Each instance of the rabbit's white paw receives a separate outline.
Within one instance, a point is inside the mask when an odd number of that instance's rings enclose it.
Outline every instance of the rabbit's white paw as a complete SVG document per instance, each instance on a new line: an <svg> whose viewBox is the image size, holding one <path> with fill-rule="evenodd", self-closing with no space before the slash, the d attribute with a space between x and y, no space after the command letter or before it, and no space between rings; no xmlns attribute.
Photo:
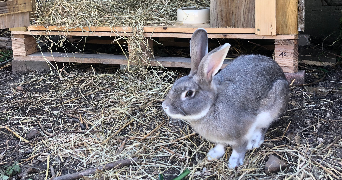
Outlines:
<svg viewBox="0 0 342 180"><path fill-rule="evenodd" d="M238 166L243 164L244 158L245 153L237 153L234 149L229 159L228 166L228 167L232 169Z"/></svg>
<svg viewBox="0 0 342 180"><path fill-rule="evenodd" d="M208 152L207 157L208 155L208 160L212 160L221 158L225 153L225 146L220 144L218 144Z"/></svg>
<svg viewBox="0 0 342 180"><path fill-rule="evenodd" d="M248 149L246 150L251 150L251 149L260 147L260 146L263 142L264 141L262 135L261 130L256 130L258 131L255 131L250 140L249 140L246 148Z"/></svg>

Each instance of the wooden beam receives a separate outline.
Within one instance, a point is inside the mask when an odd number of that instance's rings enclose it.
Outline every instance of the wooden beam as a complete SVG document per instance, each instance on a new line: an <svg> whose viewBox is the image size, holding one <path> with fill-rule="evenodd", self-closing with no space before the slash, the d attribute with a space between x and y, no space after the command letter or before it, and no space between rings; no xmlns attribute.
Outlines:
<svg viewBox="0 0 342 180"><path fill-rule="evenodd" d="M16 12L18 13L14 13L0 14L0 29L10 28L19 27L29 26L30 24L30 12Z"/></svg>
<svg viewBox="0 0 342 180"><path fill-rule="evenodd" d="M12 31L12 34L16 34L35 35L57 35L68 36L66 35L75 36L110 36L108 37L117 36L130 36L133 34L131 33L125 33L103 32L70 32L48 31ZM233 34L227 33L218 34L214 33L212 34L208 34L209 39L210 38L217 38L238 39L298 39L298 35L287 35L267 36L251 34ZM192 34L193 33L144 33L145 37L165 37L184 38L191 38Z"/></svg>
<svg viewBox="0 0 342 180"><path fill-rule="evenodd" d="M66 62L89 63L115 64L119 64L126 65L128 64L127 58L123 55L101 54L89 54L75 53L45 52L39 52L26 56L14 56L14 60L21 61L47 61ZM190 68L190 63L191 59L182 57L157 57L151 60L150 65L154 66L173 67L177 67ZM228 64L232 62L232 59L226 59L222 67L223 69ZM134 63L130 62L130 65L134 65Z"/></svg>
<svg viewBox="0 0 342 180"><path fill-rule="evenodd" d="M45 26L38 26L34 25L28 27L29 32L30 31L58 31L79 32L85 32L89 31L94 32L125 32L130 33L132 32L132 28L128 27L92 27L74 28L70 28L55 26L43 27ZM150 26L144 27L144 32L147 33L193 33L196 29L201 28L203 28L202 26L195 27L191 27L184 25L185 26L179 25L175 26L169 26L165 27L157 26ZM250 33L254 33L256 29L252 28L212 28L204 27L205 30L206 29L208 33L237 33L241 34Z"/></svg>
<svg viewBox="0 0 342 180"><path fill-rule="evenodd" d="M282 68L284 72L289 73L294 73L298 72L298 40L275 40L275 48L274 52L275 56L275 60Z"/></svg>
<svg viewBox="0 0 342 180"><path fill-rule="evenodd" d="M11 39L12 41L13 56L26 56L33 53L37 52L37 47L36 40L33 36L27 35L13 35Z"/></svg>
<svg viewBox="0 0 342 180"><path fill-rule="evenodd" d="M298 0L277 0L276 3L276 33L278 34L282 34L286 35L291 34L298 34Z"/></svg>
<svg viewBox="0 0 342 180"><path fill-rule="evenodd" d="M260 35L276 35L276 0L255 0L255 34ZM283 7L284 9L287 7Z"/></svg>

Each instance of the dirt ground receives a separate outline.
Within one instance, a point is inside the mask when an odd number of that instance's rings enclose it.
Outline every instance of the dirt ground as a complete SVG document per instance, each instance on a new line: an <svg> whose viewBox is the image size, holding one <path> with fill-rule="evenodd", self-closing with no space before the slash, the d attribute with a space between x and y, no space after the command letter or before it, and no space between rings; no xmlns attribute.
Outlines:
<svg viewBox="0 0 342 180"><path fill-rule="evenodd" d="M264 144L260 148L247 152L244 165L234 170L228 169L227 162L232 148L227 148L225 156L218 161L206 161L206 152L215 145L198 136L186 123L168 119L161 109L161 103L165 94L171 86L173 81L184 74L184 70L174 69L161 69L133 72L122 71L114 67L99 65L66 65L58 70L40 73L12 74L10 66L2 67L0 72L0 179L5 176L11 179L44 179L82 171L117 161L128 159L134 161L131 165L113 168L87 177L91 179L157 179L161 173L165 179L172 179L187 169L191 170L186 179L341 179L342 175L342 65L338 64L332 67L317 67L300 64L300 69L305 71L305 85L291 86L291 96L286 113L273 124L267 132ZM280 171L272 173L265 172L265 165L270 155L274 155L285 162L287 167ZM19 165L19 171L15 171L14 165ZM9 175L8 170L14 171Z"/></svg>

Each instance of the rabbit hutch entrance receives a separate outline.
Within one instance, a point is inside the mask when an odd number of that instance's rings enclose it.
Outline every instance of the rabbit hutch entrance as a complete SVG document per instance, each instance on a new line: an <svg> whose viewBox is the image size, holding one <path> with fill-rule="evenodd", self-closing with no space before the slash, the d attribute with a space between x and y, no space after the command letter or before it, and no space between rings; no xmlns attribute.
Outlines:
<svg viewBox="0 0 342 180"><path fill-rule="evenodd" d="M191 37L192 33L198 28L206 29L209 38L225 39L268 40L274 41L274 50L273 57L286 73L303 76L303 73L298 73L298 47L297 43L298 25L297 21L298 13L298 0L292 0L220 0L184 2L175 0L166 5L158 0L150 3L134 3L129 1L126 5L110 1L95 1L91 3L72 1L56 1L46 2L36 1L33 5L36 11L29 14L22 14L20 19L26 19L30 16L30 25L20 25L24 27L15 27L11 26L14 61L13 71L18 71L30 69L29 62L46 61L117 64L135 64L127 60L138 56L149 59L152 66L177 67L190 68L190 58L182 57L162 57L154 56L154 45L159 44L158 39L169 38L186 39ZM120 55L91 53L77 52L53 52L53 48L46 52L38 52L39 42L43 40L53 43L49 38L53 36L58 36L68 39L58 43L67 42L69 37L72 41L89 38L98 44L119 44L118 49L125 51ZM177 21L177 9L190 6L196 9L210 7L210 22L199 24L187 24ZM30 0L15 0L19 3L29 4ZM129 10L128 5L135 6L135 11ZM104 36L112 40L103 41ZM127 43L121 47L120 42ZM161 13L155 10L161 8ZM174 46L178 44L171 42Z"/></svg>

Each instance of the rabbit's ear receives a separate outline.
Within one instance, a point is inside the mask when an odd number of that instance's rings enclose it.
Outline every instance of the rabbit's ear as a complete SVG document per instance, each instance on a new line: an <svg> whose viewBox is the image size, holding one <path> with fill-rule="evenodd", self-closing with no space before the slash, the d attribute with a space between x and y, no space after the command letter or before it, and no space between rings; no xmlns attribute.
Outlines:
<svg viewBox="0 0 342 180"><path fill-rule="evenodd" d="M209 83L211 83L213 77L218 71L221 67L226 56L230 47L230 45L229 43L225 43L225 44L213 50L208 54L204 57L199 66L199 68L197 74L199 77L205 80Z"/></svg>
<svg viewBox="0 0 342 180"><path fill-rule="evenodd" d="M203 57L207 54L208 54L208 40L207 33L205 29L197 29L193 34L190 43L190 48L191 64L191 68L190 75L192 75L196 74L199 65Z"/></svg>

